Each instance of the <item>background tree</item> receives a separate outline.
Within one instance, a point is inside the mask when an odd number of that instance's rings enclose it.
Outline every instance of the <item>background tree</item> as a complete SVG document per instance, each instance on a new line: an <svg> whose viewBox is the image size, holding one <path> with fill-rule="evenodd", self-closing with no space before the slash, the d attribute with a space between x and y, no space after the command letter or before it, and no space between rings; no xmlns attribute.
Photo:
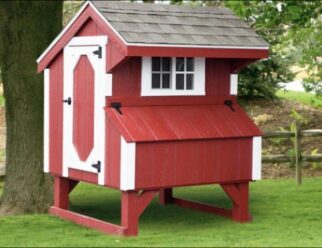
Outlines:
<svg viewBox="0 0 322 248"><path fill-rule="evenodd" d="M1 199L0 214L14 214L40 212L46 211L52 200L52 181L50 177L44 175L43 168L43 76L36 73L36 59L62 28L62 1L0 1L0 64L4 88L7 133L6 148L6 176L3 194Z"/></svg>

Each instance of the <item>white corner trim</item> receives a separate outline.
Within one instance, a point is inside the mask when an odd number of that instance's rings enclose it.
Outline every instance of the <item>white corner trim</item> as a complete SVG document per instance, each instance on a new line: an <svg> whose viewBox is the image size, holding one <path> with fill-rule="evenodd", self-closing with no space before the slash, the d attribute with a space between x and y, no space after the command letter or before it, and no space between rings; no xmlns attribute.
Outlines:
<svg viewBox="0 0 322 248"><path fill-rule="evenodd" d="M237 95L238 93L238 74L230 74L230 95Z"/></svg>
<svg viewBox="0 0 322 248"><path fill-rule="evenodd" d="M43 136L44 134L43 140L44 144L43 157L43 161L44 165L43 169L45 173L49 173L49 115L50 111L49 106L49 100L50 94L49 90L50 76L50 68L49 70L48 68L44 70L44 117Z"/></svg>
<svg viewBox="0 0 322 248"><path fill-rule="evenodd" d="M253 137L253 143L252 160L253 164L252 165L252 179L255 180L260 180L261 178L261 166L262 154L261 156L262 148L262 137Z"/></svg>
<svg viewBox="0 0 322 248"><path fill-rule="evenodd" d="M152 57L142 57L141 76L141 96L201 96L206 94L205 91L205 58L201 57L195 57L194 60L195 69L194 76L194 90L177 90L173 87L175 87L175 57L172 57L171 76L171 89L152 89Z"/></svg>
<svg viewBox="0 0 322 248"><path fill-rule="evenodd" d="M39 57L36 61L38 64L46 55L54 46L62 37L67 31L74 23L78 18L84 10L90 3L88 0L80 9L67 25L65 27L47 48Z"/></svg>
<svg viewBox="0 0 322 248"><path fill-rule="evenodd" d="M123 190L131 190L135 189L135 171L136 151L136 143L127 143L123 137L121 136L121 144L120 169L120 189Z"/></svg>

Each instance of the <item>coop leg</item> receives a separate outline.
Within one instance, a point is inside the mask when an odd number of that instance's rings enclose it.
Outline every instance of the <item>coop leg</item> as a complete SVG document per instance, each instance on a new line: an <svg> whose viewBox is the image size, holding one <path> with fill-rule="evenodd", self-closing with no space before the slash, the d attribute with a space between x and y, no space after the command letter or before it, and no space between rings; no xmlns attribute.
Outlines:
<svg viewBox="0 0 322 248"><path fill-rule="evenodd" d="M58 208L64 209L68 209L69 203L70 182L69 179L64 178L55 176L54 179L54 206Z"/></svg>
<svg viewBox="0 0 322 248"><path fill-rule="evenodd" d="M173 202L173 193L172 188L167 188L163 189L160 189L159 194L159 200L160 204L165 205L174 203Z"/></svg>
<svg viewBox="0 0 322 248"><path fill-rule="evenodd" d="M251 221L251 216L249 213L249 205L248 207L249 199L249 184L250 183L246 182L245 183L223 184L221 184L221 186L228 196L229 196L233 203L232 214L232 218L234 221L241 222L247 222Z"/></svg>
<svg viewBox="0 0 322 248"><path fill-rule="evenodd" d="M148 205L150 203L157 192L158 191L144 191L141 193L136 192L138 191L122 191L122 199L121 220L121 224L125 229L124 235L129 236L134 236L138 234L138 226L139 218L140 216Z"/></svg>

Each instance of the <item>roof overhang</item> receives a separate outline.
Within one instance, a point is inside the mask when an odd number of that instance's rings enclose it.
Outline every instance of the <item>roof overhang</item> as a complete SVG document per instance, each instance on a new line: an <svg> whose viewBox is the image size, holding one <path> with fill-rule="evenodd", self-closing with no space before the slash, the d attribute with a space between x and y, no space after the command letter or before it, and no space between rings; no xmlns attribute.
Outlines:
<svg viewBox="0 0 322 248"><path fill-rule="evenodd" d="M107 61L107 71L111 71L128 58L131 57L154 56L161 56L178 57L176 56L193 57L222 58L235 59L249 59L253 61L269 57L269 47L247 47L213 46L197 46L173 44L145 44L129 43L119 34L94 5L88 0L80 9L69 23L49 46L41 55L37 60L38 66L38 72L42 72L61 51L76 34L89 18L90 18L97 24L99 28L109 36L109 38L114 45L114 50L118 49L113 53L117 54L117 58L112 61Z"/></svg>

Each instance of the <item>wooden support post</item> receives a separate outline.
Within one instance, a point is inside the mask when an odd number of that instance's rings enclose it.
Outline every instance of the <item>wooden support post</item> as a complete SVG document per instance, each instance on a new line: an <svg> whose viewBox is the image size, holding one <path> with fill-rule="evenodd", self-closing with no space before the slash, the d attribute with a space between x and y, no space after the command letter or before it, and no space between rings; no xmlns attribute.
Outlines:
<svg viewBox="0 0 322 248"><path fill-rule="evenodd" d="M232 217L233 220L239 222L247 222L251 221L251 216L249 213L249 209L248 205L249 199L249 185L248 181L243 183L227 184L220 184L223 189L233 202Z"/></svg>
<svg viewBox="0 0 322 248"><path fill-rule="evenodd" d="M294 144L295 158L296 176L296 181L297 185L301 185L302 183L302 166L301 147L301 133L299 124L296 121L295 123L295 135Z"/></svg>
<svg viewBox="0 0 322 248"><path fill-rule="evenodd" d="M138 233L138 224L140 215L141 215L150 202L151 202L155 195L158 191L144 191L140 194L136 191L123 191L122 194L122 199L121 220L121 224L122 226L125 230L124 235L129 236L136 236Z"/></svg>
<svg viewBox="0 0 322 248"><path fill-rule="evenodd" d="M173 192L172 188L167 188L163 189L160 189L159 194L159 200L160 204L165 205L169 204L173 204Z"/></svg>
<svg viewBox="0 0 322 248"><path fill-rule="evenodd" d="M70 184L70 180L66 178L55 176L54 179L54 206L58 208L65 209L67 210L69 206L69 200Z"/></svg>

